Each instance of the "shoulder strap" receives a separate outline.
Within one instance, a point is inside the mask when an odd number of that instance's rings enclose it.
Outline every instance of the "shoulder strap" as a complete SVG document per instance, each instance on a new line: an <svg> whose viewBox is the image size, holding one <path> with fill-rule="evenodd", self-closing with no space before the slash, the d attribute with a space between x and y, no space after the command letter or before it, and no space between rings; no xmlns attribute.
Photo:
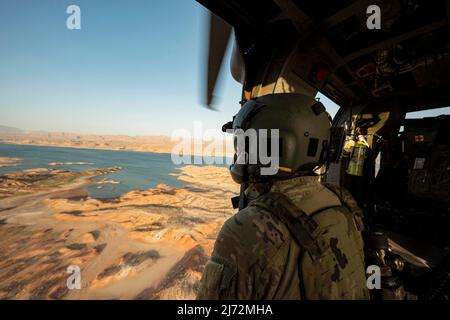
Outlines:
<svg viewBox="0 0 450 320"><path fill-rule="evenodd" d="M364 219L364 215L362 209L358 205L356 201L353 197L349 191L342 187L338 186L328 183L322 183L325 187L331 191L336 194L336 195L340 200L343 206L345 206L353 215L357 223L357 227L361 231L365 229Z"/></svg>
<svg viewBox="0 0 450 320"><path fill-rule="evenodd" d="M264 209L275 215L288 229L291 235L301 248L308 252L313 260L319 258L325 250L317 240L318 230L318 225L314 220L298 207L286 196L284 194L272 192L268 192L249 203L249 206L259 207Z"/></svg>

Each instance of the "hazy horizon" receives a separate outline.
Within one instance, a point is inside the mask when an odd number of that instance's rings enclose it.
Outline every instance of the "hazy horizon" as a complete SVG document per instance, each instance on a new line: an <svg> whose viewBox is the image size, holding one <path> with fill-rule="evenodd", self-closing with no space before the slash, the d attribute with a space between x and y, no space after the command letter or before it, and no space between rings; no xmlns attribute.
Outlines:
<svg viewBox="0 0 450 320"><path fill-rule="evenodd" d="M239 108L241 85L234 80L229 71L230 47L227 54L219 82L218 98L215 102L216 112L202 107L206 40L207 11L195 1L181 1L159 2L135 0L132 5L127 1L108 2L104 0L92 1L45 1L19 0L0 3L0 40L3 45L0 54L0 124L30 131L69 132L82 134L153 135L170 135L172 131L181 128L190 129L194 121L202 121L206 129L221 128L222 124L230 120ZM66 26L67 15L66 10L70 4L77 4L81 10L81 30L69 30ZM338 108L324 97L324 102L333 114Z"/></svg>

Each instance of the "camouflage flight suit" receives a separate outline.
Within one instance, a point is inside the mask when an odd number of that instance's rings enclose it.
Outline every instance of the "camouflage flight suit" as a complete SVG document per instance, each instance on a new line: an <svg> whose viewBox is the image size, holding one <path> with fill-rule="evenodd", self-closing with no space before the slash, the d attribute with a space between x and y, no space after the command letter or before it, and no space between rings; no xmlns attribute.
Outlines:
<svg viewBox="0 0 450 320"><path fill-rule="evenodd" d="M226 221L219 234L210 260L205 267L197 299L370 299L366 283L361 225L353 213L342 204L340 198L332 191L319 182L317 177L307 176L276 182L269 191L284 194L317 226L312 235L320 250L319 254L312 254L300 246L293 238L287 226L275 215L257 204L258 199Z"/></svg>

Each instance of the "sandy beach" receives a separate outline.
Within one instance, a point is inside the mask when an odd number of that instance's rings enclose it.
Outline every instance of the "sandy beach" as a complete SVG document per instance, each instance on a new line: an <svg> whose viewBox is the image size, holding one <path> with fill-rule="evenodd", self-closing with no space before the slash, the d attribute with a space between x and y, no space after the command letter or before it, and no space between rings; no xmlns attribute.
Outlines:
<svg viewBox="0 0 450 320"><path fill-rule="evenodd" d="M91 198L80 188L95 183L91 179L121 168L110 168L74 172L55 169L34 169L1 175L0 181L0 298L7 299L194 299L202 271L210 253L217 234L224 221L234 213L229 199L238 193L238 186L233 183L226 168L210 166L187 166L181 168L176 177L187 184L182 188L173 188L162 184L152 189L131 191L117 198L100 200ZM81 268L81 289L68 289L66 283L68 277L67 268L70 264Z"/></svg>
<svg viewBox="0 0 450 320"><path fill-rule="evenodd" d="M18 166L21 162L24 159L18 158L4 157L0 157L0 168L5 167L11 167Z"/></svg>

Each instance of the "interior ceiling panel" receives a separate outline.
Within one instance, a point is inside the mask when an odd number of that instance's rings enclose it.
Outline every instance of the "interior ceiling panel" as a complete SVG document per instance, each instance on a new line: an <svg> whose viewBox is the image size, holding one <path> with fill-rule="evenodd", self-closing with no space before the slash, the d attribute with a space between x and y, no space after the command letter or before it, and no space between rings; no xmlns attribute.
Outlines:
<svg viewBox="0 0 450 320"><path fill-rule="evenodd" d="M290 0L197 0L236 28L244 39L262 39L266 45L276 46L280 38L292 40L292 36L308 40L301 45L318 44L311 40L317 40L327 54L316 58L326 61L332 60L338 67L333 69L335 73L329 76L327 83L320 88L325 95L339 103L350 101L361 104L370 99L397 96L412 104L409 108L416 110L435 105L450 104L450 95L435 92L447 92L450 79L450 0L427 1L423 0L355 1L350 0L329 2ZM381 18L382 26L381 30L368 30L365 24L367 5L376 4L381 8L382 14Z"/></svg>

